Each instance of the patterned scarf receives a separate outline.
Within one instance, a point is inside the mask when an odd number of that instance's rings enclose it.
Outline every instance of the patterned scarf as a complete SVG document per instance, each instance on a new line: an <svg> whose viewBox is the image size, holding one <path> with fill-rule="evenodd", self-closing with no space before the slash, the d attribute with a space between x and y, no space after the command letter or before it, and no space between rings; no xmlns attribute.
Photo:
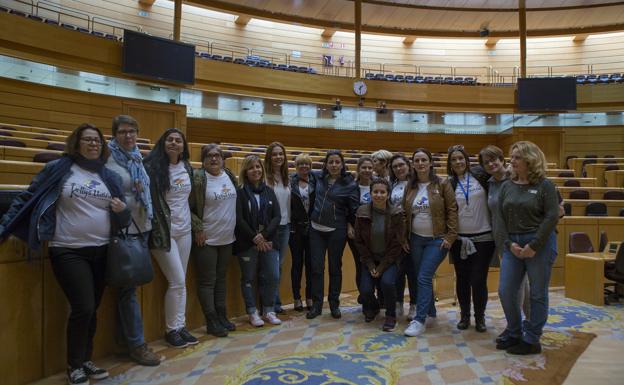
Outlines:
<svg viewBox="0 0 624 385"><path fill-rule="evenodd" d="M149 219L152 219L153 213L152 203L150 193L150 181L142 162L143 159L137 145L129 152L121 148L115 138L114 138L109 141L108 145L113 158L118 164L129 172L129 173L133 182L132 192L135 193L135 199L142 204L146 211Z"/></svg>

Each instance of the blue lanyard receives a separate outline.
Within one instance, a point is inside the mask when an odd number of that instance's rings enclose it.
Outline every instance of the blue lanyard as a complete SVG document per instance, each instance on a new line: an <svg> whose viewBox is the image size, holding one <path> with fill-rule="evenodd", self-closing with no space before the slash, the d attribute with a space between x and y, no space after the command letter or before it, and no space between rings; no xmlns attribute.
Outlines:
<svg viewBox="0 0 624 385"><path fill-rule="evenodd" d="M465 197L466 201L466 205L469 205L469 197L470 189L469 191L470 181L470 175L471 174L467 173L467 183L466 188L465 190L461 182L458 177L458 183Z"/></svg>

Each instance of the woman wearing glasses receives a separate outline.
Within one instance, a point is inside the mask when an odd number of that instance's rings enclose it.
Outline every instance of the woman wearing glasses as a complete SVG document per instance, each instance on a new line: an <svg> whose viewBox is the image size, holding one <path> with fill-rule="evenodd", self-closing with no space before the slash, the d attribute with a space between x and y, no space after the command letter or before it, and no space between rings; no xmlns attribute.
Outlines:
<svg viewBox="0 0 624 385"><path fill-rule="evenodd" d="M235 331L235 325L228 320L226 313L226 277L228 261L232 254L232 247L235 240L236 212L236 201L237 197L235 176L224 165L223 153L219 145L212 143L202 147L201 158L203 169L196 170L193 177L193 192L190 201L192 223L194 238L193 252L197 268L198 284L198 297L206 320L207 332L218 337L226 337L229 331Z"/></svg>
<svg viewBox="0 0 624 385"><path fill-rule="evenodd" d="M104 137L98 128L89 124L81 124L66 140L66 152L63 157L47 164L44 168L32 181L29 187L16 198L7 212L0 221L0 241L12 233L23 236L31 251L41 251L43 241L47 241L52 269L56 278L72 307L66 331L68 371L68 384L87 384L90 379L105 379L109 373L92 363L93 340L96 330L96 314L105 286L107 248L112 230L126 226L130 220L130 213L125 203L119 175L104 167L109 151L104 145Z"/></svg>
<svg viewBox="0 0 624 385"><path fill-rule="evenodd" d="M449 147L447 163L447 174L454 190L458 208L458 239L453 243L450 252L456 275L456 292L460 308L460 320L457 324L458 330L465 330L470 326L471 304L471 297L474 309L475 328L479 333L487 330L485 322L485 310L488 296L487 279L490 263L494 254L495 245L492 233L491 219L487 202L488 197L487 192L488 188L487 177L484 173L471 170L469 156L461 145Z"/></svg>

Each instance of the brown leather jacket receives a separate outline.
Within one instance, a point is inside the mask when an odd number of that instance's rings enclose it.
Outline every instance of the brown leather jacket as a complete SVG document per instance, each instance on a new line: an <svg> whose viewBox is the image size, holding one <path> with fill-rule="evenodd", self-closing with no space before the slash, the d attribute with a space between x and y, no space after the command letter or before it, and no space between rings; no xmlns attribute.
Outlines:
<svg viewBox="0 0 624 385"><path fill-rule="evenodd" d="M437 182L431 182L427 187L429 197L430 207L433 225L433 231L434 237L441 237L451 245L457 237L458 219L457 210L458 212L457 203L455 197L455 192L448 180L440 178ZM417 188L413 188L409 182L404 193L403 207L405 211L406 219L406 237L408 240L411 233L412 217L412 208L413 202L418 192Z"/></svg>
<svg viewBox="0 0 624 385"><path fill-rule="evenodd" d="M356 213L355 228L355 244L360 254L360 261L370 270L375 269L381 273L394 263L398 263L402 255L402 246L404 242L405 226L405 214L402 208L388 205L385 226L385 253L380 261L375 260L371 251L371 234L372 228L371 203L359 207ZM376 262L380 263L377 266Z"/></svg>

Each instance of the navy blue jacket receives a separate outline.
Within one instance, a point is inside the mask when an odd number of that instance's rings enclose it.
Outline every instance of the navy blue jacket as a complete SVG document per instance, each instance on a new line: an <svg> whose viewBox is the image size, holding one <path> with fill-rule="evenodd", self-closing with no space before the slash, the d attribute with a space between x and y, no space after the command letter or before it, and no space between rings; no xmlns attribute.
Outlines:
<svg viewBox="0 0 624 385"><path fill-rule="evenodd" d="M57 160L47 163L43 170L34 177L29 187L16 198L9 209L0 220L0 240L6 238L9 234L13 234L27 243L30 250L35 251L41 250L42 241L49 241L53 239L56 226L56 203L60 195L64 181L71 175L70 169L74 162L69 157L65 156ZM122 181L120 176L104 166L99 174L112 196L125 201L121 187ZM120 213L111 212L111 226L125 227L130 223L131 217L130 212L127 208Z"/></svg>
<svg viewBox="0 0 624 385"><path fill-rule="evenodd" d="M311 221L321 225L338 229L346 229L348 223L355 224L355 214L359 206L359 188L352 175L348 173L337 179L335 183L329 188L326 176L324 179L322 173L315 172L314 185L315 197L311 217Z"/></svg>

